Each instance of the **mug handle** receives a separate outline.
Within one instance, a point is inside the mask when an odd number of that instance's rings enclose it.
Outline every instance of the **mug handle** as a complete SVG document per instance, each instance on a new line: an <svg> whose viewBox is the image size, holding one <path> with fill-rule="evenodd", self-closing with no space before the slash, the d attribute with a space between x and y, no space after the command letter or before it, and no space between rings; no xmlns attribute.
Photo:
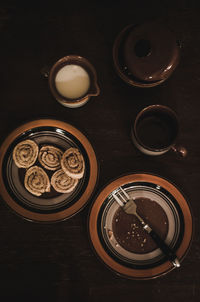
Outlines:
<svg viewBox="0 0 200 302"><path fill-rule="evenodd" d="M187 152L188 153L186 148L182 146L176 145L175 145L171 147L171 150L175 152L179 157L183 158L187 156Z"/></svg>

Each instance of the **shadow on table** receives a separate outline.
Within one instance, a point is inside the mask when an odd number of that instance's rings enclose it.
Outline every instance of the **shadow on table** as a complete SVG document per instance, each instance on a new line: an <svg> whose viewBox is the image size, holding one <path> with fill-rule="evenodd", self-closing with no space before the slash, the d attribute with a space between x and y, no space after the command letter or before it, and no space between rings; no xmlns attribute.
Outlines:
<svg viewBox="0 0 200 302"><path fill-rule="evenodd" d="M0 277L1 281L0 288L0 300L5 302L9 301L30 301L28 302L37 301L56 301L55 296L56 298L55 285L56 281L58 277L56 266L46 263L30 263L26 264L21 264L17 267L11 267L7 268L5 265L0 271Z"/></svg>
<svg viewBox="0 0 200 302"><path fill-rule="evenodd" d="M17 267L10 267L2 266L0 272L0 301L6 302L17 301L23 302L24 301L35 302L46 301L50 302L75 301L79 300L84 302L88 294L87 286L85 286L83 280L79 280L78 276L76 276L76 272L69 268L62 268L62 272L60 272L61 267L53 263L48 263L34 262L36 263L21 264Z"/></svg>

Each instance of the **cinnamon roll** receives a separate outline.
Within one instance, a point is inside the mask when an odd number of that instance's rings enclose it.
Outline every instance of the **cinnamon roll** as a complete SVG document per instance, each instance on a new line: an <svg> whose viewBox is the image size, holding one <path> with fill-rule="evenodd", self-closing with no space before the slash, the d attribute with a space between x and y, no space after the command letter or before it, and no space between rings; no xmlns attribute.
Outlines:
<svg viewBox="0 0 200 302"><path fill-rule="evenodd" d="M16 145L13 151L13 159L17 167L22 168L28 168L34 164L37 158L38 154L38 150L39 150L38 146L34 141L30 140L26 140L22 141Z"/></svg>
<svg viewBox="0 0 200 302"><path fill-rule="evenodd" d="M73 178L79 179L83 177L85 169L85 164L84 159L82 155L77 148L69 148L69 149L65 151L61 159L61 166L65 173L69 176Z"/></svg>
<svg viewBox="0 0 200 302"><path fill-rule="evenodd" d="M59 149L56 147L49 145L42 147L39 152L38 159L41 165L45 168L53 171L58 169L61 167L60 164L61 158L63 154L63 152Z"/></svg>
<svg viewBox="0 0 200 302"><path fill-rule="evenodd" d="M25 187L28 191L34 195L39 196L43 193L48 192L50 192L50 183L48 175L46 173L41 167L37 166L32 166L27 170L25 175L24 182Z"/></svg>
<svg viewBox="0 0 200 302"><path fill-rule="evenodd" d="M62 169L60 169L53 173L51 180L51 184L56 191L60 193L67 193L72 192L77 185L78 183L78 179L76 179L72 178L65 173Z"/></svg>

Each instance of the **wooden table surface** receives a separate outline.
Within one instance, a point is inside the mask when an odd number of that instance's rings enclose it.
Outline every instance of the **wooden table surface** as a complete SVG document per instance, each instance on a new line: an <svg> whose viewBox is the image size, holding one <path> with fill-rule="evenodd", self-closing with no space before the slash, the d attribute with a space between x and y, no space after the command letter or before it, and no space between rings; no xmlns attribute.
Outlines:
<svg viewBox="0 0 200 302"><path fill-rule="evenodd" d="M105 301L169 301L198 301L200 294L200 258L199 231L200 203L199 199L200 177L200 98L199 94L200 80L200 10L185 1L68 1L59 4L59 0L51 4L47 1L21 3L20 1L0 1L0 52L1 58L0 71L1 99L0 122L0 143L18 126L32 119L45 118L53 118L66 121L85 133L95 149L100 168L99 179L95 194L114 178L124 174L139 171L154 173L167 178L174 183L183 191L191 206L194 218L195 232L191 248L180 268L160 278L148 281L137 281L125 279L114 274L97 258L91 247L87 230L87 220L89 209L94 197L90 201L85 209L69 220L54 224L37 224L26 221L16 215L8 208L1 197L0 210L0 297L1 302L12 301ZM153 20L160 20L174 31L182 46L180 63L171 77L163 84L154 88L142 89L130 87L119 78L113 67L112 49L115 38L124 27L130 24ZM140 110L149 104L164 104L175 110L179 117L181 130L178 142L187 148L188 156L184 159L179 159L171 152L155 157L146 156L138 151L133 145L130 138L130 125ZM69 54L78 54L88 59L96 68L101 94L97 97L93 97L85 106L75 109L64 108L51 95L47 80L43 79L41 72L45 66L50 66L58 59Z"/></svg>

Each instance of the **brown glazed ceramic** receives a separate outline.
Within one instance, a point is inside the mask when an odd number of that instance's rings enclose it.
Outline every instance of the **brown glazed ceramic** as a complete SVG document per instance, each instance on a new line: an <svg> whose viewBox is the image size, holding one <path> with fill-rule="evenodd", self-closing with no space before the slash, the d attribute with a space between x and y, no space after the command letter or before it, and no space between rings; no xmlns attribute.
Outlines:
<svg viewBox="0 0 200 302"><path fill-rule="evenodd" d="M128 68L135 77L142 81L153 82L168 78L176 67L179 61L179 48L175 38L171 31L159 24L155 23L149 23L137 27L130 32L125 42L124 49L124 55L126 64Z"/></svg>
<svg viewBox="0 0 200 302"><path fill-rule="evenodd" d="M101 218L102 208L111 195L111 193L116 191L121 186L128 185L132 183L143 183L156 184L157 187L161 187L172 195L178 204L183 221L184 226L183 227L181 236L181 240L175 252L181 263L186 255L191 244L193 232L193 219L189 205L182 194L172 183L165 179L154 175L142 173L143 174L131 174L120 177L108 184L97 196L91 208L89 216L89 233L92 244L96 253L106 266L114 272L127 278L143 280L160 277L162 275L166 274L174 269L173 265L170 261L166 260L163 262L148 268L138 267L140 268L129 267L116 259L106 250L99 233L99 225L101 225L100 216Z"/></svg>
<svg viewBox="0 0 200 302"><path fill-rule="evenodd" d="M62 58L55 63L51 69L49 75L49 86L52 93L56 100L64 106L71 108L76 108L82 106L89 100L91 96L98 96L100 92L99 86L98 86L97 82L97 78L96 71L93 66L87 59L77 55L69 55ZM67 98L61 95L56 88L55 82L55 78L57 73L60 69L66 65L71 65L69 64L73 64L81 66L88 74L90 79L90 85L88 90L86 94L81 97L77 99L73 99Z"/></svg>
<svg viewBox="0 0 200 302"><path fill-rule="evenodd" d="M4 141L0 148L0 178L1 196L7 204L15 213L28 220L36 222L55 222L67 219L79 212L87 203L93 192L97 182L98 172L98 166L96 156L92 146L86 137L78 129L67 123L61 121L49 119L41 119L29 122L15 129ZM61 194L57 197L64 199L60 202L67 202L65 207L58 205L55 211L53 210L48 211L49 203L51 199L50 207L54 206L56 195L51 198L47 197L43 197L47 205L44 211L41 207L38 212L27 203L31 197L30 195L26 198L27 202L25 203L22 202L24 197L23 192L24 188L17 196L12 190L12 186L7 185L10 175L5 167L9 166L8 162L9 162L12 170L16 168L12 164L12 156L13 147L19 140L23 140L23 137L30 136L30 139L40 139L40 134L42 130L44 133L44 140L49 140L49 144L58 143L52 139L51 132L55 132L56 137L61 137L62 143L66 141L71 145L75 141L79 144L87 159L86 164L87 177L83 181L82 189L74 196L70 196L71 201L68 202L66 195ZM16 178L17 178L21 171L16 171ZM48 136L48 128L53 129ZM40 197L34 197L40 202ZM37 137L33 138L36 132ZM15 183L13 182L16 191ZM19 199L21 195L22 199Z"/></svg>
<svg viewBox="0 0 200 302"><path fill-rule="evenodd" d="M170 108L166 106L157 104L155 105L151 105L145 108L141 111L138 114L131 129L131 135L133 142L138 149L145 154L154 156L163 154L170 150L176 152L180 157L184 157L187 155L187 151L185 147L176 145L176 141L179 133L179 123L178 118L175 112ZM146 133L148 143L151 142L152 137L154 141L157 140L161 140L163 145L157 146L151 146L140 137L139 132L141 133L141 129L143 126L147 128L147 124L144 124L147 119L149 120L148 125L148 133ZM152 125L153 128L151 128L151 123Z"/></svg>
<svg viewBox="0 0 200 302"><path fill-rule="evenodd" d="M147 88L156 86L160 84L170 77L170 76L177 66L179 62L180 52L179 47L173 34L170 30L155 22L138 25L129 25L121 31L115 41L113 49L113 57L115 69L120 77L127 83L133 86Z"/></svg>

